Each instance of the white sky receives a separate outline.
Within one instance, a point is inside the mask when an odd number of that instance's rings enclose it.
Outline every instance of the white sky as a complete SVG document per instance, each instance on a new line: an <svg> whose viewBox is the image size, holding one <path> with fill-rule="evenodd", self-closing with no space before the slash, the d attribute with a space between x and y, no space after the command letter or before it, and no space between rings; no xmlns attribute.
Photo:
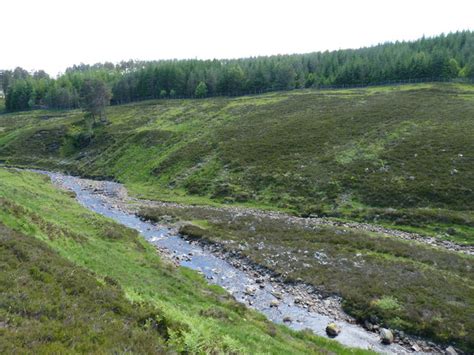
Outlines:
<svg viewBox="0 0 474 355"><path fill-rule="evenodd" d="M0 0L0 69L11 69L19 65L29 70L42 69L53 75L74 64L133 59L147 60L177 58L229 58L276 54L299 53L366 46L388 41L417 39L423 35L430 36L457 30L474 29L474 0L431 1L419 0L326 0L322 1L298 0L279 1L275 0L168 0L164 1L152 0Z"/></svg>

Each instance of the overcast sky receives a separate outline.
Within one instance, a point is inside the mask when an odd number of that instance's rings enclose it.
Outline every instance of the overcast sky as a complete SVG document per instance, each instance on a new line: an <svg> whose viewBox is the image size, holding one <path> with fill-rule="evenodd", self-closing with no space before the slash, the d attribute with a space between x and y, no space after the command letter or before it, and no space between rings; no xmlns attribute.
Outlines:
<svg viewBox="0 0 474 355"><path fill-rule="evenodd" d="M97 0L2 0L0 4L0 69L11 69L19 65L29 70L42 69L53 75L74 64L133 59L147 60L177 58L229 58L276 54L301 53L367 46L387 41L407 40L465 29L474 29L474 0L431 1L419 0L326 0L322 1L310 0L227 0L170 0L166 1L150 0L105 1Z"/></svg>

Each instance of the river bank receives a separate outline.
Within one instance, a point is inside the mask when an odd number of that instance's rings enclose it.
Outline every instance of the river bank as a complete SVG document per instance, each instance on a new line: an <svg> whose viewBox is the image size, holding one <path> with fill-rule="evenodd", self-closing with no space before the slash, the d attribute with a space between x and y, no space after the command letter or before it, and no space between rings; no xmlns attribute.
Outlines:
<svg viewBox="0 0 474 355"><path fill-rule="evenodd" d="M162 215L163 219L167 221L168 228L163 229L163 224L150 226L145 222L139 229L149 241L156 245L158 250L177 265L187 266L199 270L210 282L219 284L233 294L238 300L264 312L272 320L285 323L295 329L304 329L309 324L307 315L311 316L316 313L321 317L327 317L316 326L309 327L317 334L325 335L325 327L329 322L336 321L344 329L338 339L343 343L350 343L345 337L355 326L359 332L362 327L355 325L356 321L342 310L340 298L303 282L289 283L279 275L243 256L216 243L203 240L189 240L177 248L176 241L169 243L170 238L175 237L180 221L173 221L173 216ZM133 200L129 199L125 189L119 184L73 178L67 177L75 180L76 189L74 191L80 195L86 192L97 198L96 202L102 209L106 208L130 216L154 202ZM369 346L380 352L416 352L420 351L442 353L443 349L430 342L407 336L402 332L395 332L395 340L399 344L392 344L399 347L396 351L380 343L378 324L366 324L365 335L370 334L371 342L376 341ZM211 268L202 260L203 254L195 248L201 249L215 257L227 261L230 266L238 270L241 279L246 279L244 283L240 282L240 289L235 289L235 277L228 277L217 268ZM59 186L71 188L71 182L65 183L65 177L56 174L53 180ZM150 231L160 228L160 236L150 236ZM265 291L265 297L261 298L260 291ZM282 217L278 213L273 216ZM298 316L302 312L304 317ZM235 275L235 269L231 274Z"/></svg>

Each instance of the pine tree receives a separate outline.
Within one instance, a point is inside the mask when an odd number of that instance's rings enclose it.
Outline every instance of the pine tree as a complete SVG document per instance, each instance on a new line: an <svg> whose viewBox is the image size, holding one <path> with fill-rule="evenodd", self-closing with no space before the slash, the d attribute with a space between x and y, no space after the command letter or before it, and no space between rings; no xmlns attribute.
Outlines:
<svg viewBox="0 0 474 355"><path fill-rule="evenodd" d="M195 97L199 98L203 98L207 96L208 91L207 86L204 82L201 81L197 86L194 93Z"/></svg>

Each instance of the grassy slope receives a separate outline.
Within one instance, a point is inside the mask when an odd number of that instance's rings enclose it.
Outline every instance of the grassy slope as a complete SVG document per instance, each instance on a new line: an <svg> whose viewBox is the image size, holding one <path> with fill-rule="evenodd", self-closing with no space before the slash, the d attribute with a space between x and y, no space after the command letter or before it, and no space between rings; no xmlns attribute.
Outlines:
<svg viewBox="0 0 474 355"><path fill-rule="evenodd" d="M291 282L300 279L327 292L338 294L343 297L345 310L361 321L377 319L384 326L424 336L445 343L452 343L464 349L473 349L474 342L474 258L420 244L364 232L325 227L310 228L288 222L286 218L281 219L258 216L237 214L231 211L206 209L198 206L176 207L172 205L146 208L139 213L145 218L160 221L161 216L169 216L193 223L180 229L181 233L218 243L227 250L236 252L256 263L264 266Z"/></svg>
<svg viewBox="0 0 474 355"><path fill-rule="evenodd" d="M0 327L0 353L64 353L73 351L79 353L94 353L104 349L118 353L123 352L126 348L138 353L162 352L166 349L164 337L167 331L165 325L156 309L145 305L132 305L120 288L114 284L98 282L95 275L61 257L44 243L38 240L15 232L0 224L0 319L3 323Z"/></svg>
<svg viewBox="0 0 474 355"><path fill-rule="evenodd" d="M125 183L135 194L151 198L202 203L239 203L267 208L287 209L303 214L325 214L337 217L374 221L407 229L418 230L473 244L474 225L474 161L474 86L457 84L424 84L411 86L332 91L300 91L231 99L221 98L201 100L167 101L152 101L108 108L109 125L96 128L94 138L89 143L81 133L83 129L82 112L34 112L0 115L0 159L10 163L62 169L88 175L113 177Z"/></svg>
<svg viewBox="0 0 474 355"><path fill-rule="evenodd" d="M140 238L135 232L91 212L74 202L68 193L57 190L48 182L46 177L31 173L0 169L0 224L5 225L0 229L1 279L16 288L7 290L0 295L0 350L27 348L34 352L56 350L77 346L77 351L110 350L113 339L117 348L127 345L141 352L152 352L153 343L172 350L197 352L202 351L294 353L307 353L331 351L339 353L352 352L334 342L304 333L298 333L266 321L264 317L235 302L220 287L208 286L202 277L189 269L177 268L159 259L153 247ZM54 299L44 299L55 293L66 295L59 305ZM147 338L157 332L158 339L152 341ZM95 337L87 336L92 328L96 333ZM91 316L87 325L81 317ZM71 329L71 322L83 328ZM18 275L21 279L12 279L12 273ZM129 324L120 324L125 319ZM68 271L78 273L71 276ZM15 230L23 236L10 231Z"/></svg>

